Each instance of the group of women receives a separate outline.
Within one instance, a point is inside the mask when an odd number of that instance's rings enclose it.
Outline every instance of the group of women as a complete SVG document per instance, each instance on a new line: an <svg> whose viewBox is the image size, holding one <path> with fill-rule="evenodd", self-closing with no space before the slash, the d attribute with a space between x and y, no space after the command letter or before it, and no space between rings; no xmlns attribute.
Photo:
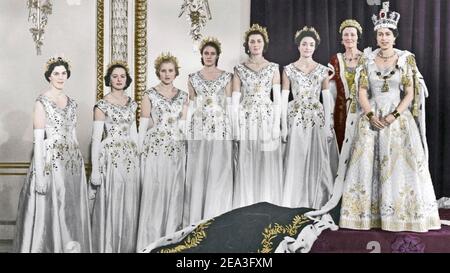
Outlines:
<svg viewBox="0 0 450 273"><path fill-rule="evenodd" d="M368 229L376 227L392 231L405 230L423 232L440 227L435 197L428 168L422 103L426 88L411 53L394 48L398 20L381 16L377 20L374 19L378 50L361 52L356 48L363 29L354 19L344 20L339 30L346 51L331 57L329 68L314 61L313 54L320 42L320 36L313 27L303 27L294 36L300 55L298 60L284 67L281 74L278 65L265 59L263 55L269 44L269 37L265 28L255 24L245 33L244 49L250 58L235 67L233 74L217 68L222 44L215 38L205 38L200 45L202 69L189 75L188 93L176 88L172 83L179 74L178 59L169 53L160 55L155 61L155 72L161 83L143 92L140 119L136 119L137 104L124 92L132 82L127 64L119 61L109 64L104 83L112 90L95 104L91 152L92 168L90 179L86 180L83 161L75 134L77 103L63 93L63 87L71 72L69 62L62 57L52 58L47 62L45 76L51 87L36 99L34 117L34 154L29 174L20 196L15 248L19 252L137 252L159 238L207 218L211 218L230 210L260 202L269 202L280 206L315 208L315 215L326 212L335 206L342 196L340 226L355 229ZM289 102L290 91L294 98Z"/></svg>

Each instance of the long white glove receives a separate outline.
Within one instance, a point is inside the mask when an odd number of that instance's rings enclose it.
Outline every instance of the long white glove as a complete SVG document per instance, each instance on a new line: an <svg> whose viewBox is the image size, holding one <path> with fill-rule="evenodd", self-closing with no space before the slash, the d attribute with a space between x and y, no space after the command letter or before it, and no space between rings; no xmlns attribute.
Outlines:
<svg viewBox="0 0 450 273"><path fill-rule="evenodd" d="M282 141L284 141L284 143L287 139L288 130L287 117L288 108L289 90L282 90L281 99L281 133Z"/></svg>
<svg viewBox="0 0 450 273"><path fill-rule="evenodd" d="M232 108L231 106L232 112L232 119L233 135L236 140L239 138L239 107L241 95L240 89L232 92Z"/></svg>
<svg viewBox="0 0 450 273"><path fill-rule="evenodd" d="M40 194L46 194L47 190L47 183L45 179L44 171L45 153L45 146L44 139L45 129L34 129L33 134L34 132L34 156L35 180L35 191Z"/></svg>
<svg viewBox="0 0 450 273"><path fill-rule="evenodd" d="M147 130L152 127L153 127L153 121L151 118L141 117L140 120L138 136L138 150L140 154L143 150L143 143L146 136Z"/></svg>
<svg viewBox="0 0 450 273"><path fill-rule="evenodd" d="M281 87L280 84L274 84L272 88L273 92L273 103L272 105L274 114L273 119L272 138L276 139L280 137L280 127L281 105L280 100L281 102L281 96L280 91Z"/></svg>
<svg viewBox="0 0 450 273"><path fill-rule="evenodd" d="M323 89L322 91L323 99L323 103L325 119L325 130L327 137L331 135L331 95L329 89Z"/></svg>
<svg viewBox="0 0 450 273"><path fill-rule="evenodd" d="M94 120L92 137L91 154L92 170L90 182L95 186L97 186L101 185L100 168L99 160L100 154L100 149L101 143L104 127L104 121L95 121Z"/></svg>
<svg viewBox="0 0 450 273"><path fill-rule="evenodd" d="M76 143L77 146L79 146L79 141L78 143L76 132L76 128L74 127L72 131L72 136L74 143Z"/></svg>

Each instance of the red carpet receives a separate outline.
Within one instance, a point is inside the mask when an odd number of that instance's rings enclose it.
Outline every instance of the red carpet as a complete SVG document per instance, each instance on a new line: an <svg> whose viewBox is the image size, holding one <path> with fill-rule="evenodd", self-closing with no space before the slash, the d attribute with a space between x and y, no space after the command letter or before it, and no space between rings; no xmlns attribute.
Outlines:
<svg viewBox="0 0 450 273"><path fill-rule="evenodd" d="M430 231L426 233L406 232L390 232L379 229L373 229L369 231L365 231L345 229L340 229L336 231L327 230L323 232L315 242L310 252L313 253L367 253L373 252L390 253L406 252L427 253L450 253L450 226L441 225L441 230ZM439 213L442 220L450 220L450 209L440 209Z"/></svg>

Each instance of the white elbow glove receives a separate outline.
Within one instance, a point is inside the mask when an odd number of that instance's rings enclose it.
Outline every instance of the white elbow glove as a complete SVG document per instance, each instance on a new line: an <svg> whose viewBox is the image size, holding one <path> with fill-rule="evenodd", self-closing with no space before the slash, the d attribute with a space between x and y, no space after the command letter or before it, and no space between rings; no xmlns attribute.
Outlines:
<svg viewBox="0 0 450 273"><path fill-rule="evenodd" d="M104 121L94 121L93 128L92 139L91 150L91 154L92 170L90 182L93 184L91 185L97 186L101 185L100 166L99 160L100 156L100 149L103 132L104 126Z"/></svg>
<svg viewBox="0 0 450 273"><path fill-rule="evenodd" d="M284 143L287 139L288 130L287 117L288 108L289 90L282 90L281 99L281 133L282 141L284 141Z"/></svg>
<svg viewBox="0 0 450 273"><path fill-rule="evenodd" d="M280 137L280 130L281 102L280 104L281 99L280 88L281 88L280 84L274 84L272 88L273 92L273 104L272 104L274 116L273 117L272 139L276 139Z"/></svg>
<svg viewBox="0 0 450 273"><path fill-rule="evenodd" d="M145 139L148 128L154 127L153 126L153 120L150 118L141 117L140 120L138 136L138 140L137 145L138 143L138 150L140 154L143 150L143 146L144 140Z"/></svg>
<svg viewBox="0 0 450 273"><path fill-rule="evenodd" d="M130 137L131 139L136 145L138 148L138 141L139 139L137 130L137 126L135 121L133 121L130 127Z"/></svg>
<svg viewBox="0 0 450 273"><path fill-rule="evenodd" d="M235 139L238 139L239 137L239 103L240 105L241 92L238 90L232 92L232 108L231 106L232 112L232 116L233 134Z"/></svg>
<svg viewBox="0 0 450 273"><path fill-rule="evenodd" d="M325 122L324 127L327 137L331 135L331 95L329 89L324 89L323 91L322 89L323 101L324 114Z"/></svg>
<svg viewBox="0 0 450 273"><path fill-rule="evenodd" d="M45 144L44 139L45 129L34 129L34 158L35 180L35 191L40 194L46 194L47 190L47 183L44 172L45 170Z"/></svg>

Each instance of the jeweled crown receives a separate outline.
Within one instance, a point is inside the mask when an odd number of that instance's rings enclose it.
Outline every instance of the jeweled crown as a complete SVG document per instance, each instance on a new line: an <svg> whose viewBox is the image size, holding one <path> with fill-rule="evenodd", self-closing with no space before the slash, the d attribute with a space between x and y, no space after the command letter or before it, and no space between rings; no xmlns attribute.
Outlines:
<svg viewBox="0 0 450 273"><path fill-rule="evenodd" d="M389 2L383 2L382 4L382 8L379 13L379 14L378 18L375 14L372 16L372 20L374 24L374 30L376 31L381 28L386 28L397 29L397 25L400 18L400 14L397 12L393 11L389 11Z"/></svg>
<svg viewBox="0 0 450 273"><path fill-rule="evenodd" d="M312 32L315 37L314 37L318 45L320 42L320 36L319 34L314 27L311 27L305 26L300 30L298 30L295 34L294 38L295 40L304 32Z"/></svg>

